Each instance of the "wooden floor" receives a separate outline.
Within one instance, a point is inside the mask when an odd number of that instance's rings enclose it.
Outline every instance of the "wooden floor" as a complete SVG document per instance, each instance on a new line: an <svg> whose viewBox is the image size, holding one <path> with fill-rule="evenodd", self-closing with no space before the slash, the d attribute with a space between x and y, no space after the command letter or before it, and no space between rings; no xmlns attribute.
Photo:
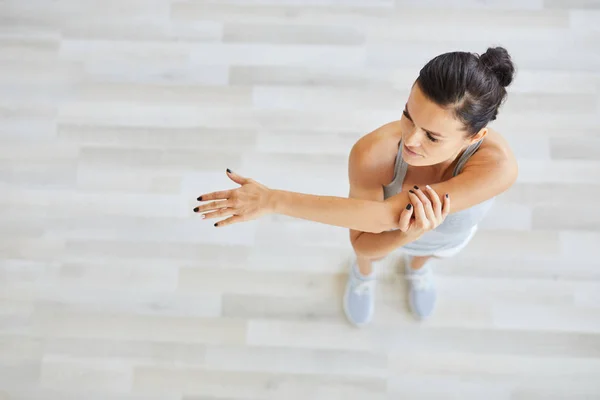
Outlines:
<svg viewBox="0 0 600 400"><path fill-rule="evenodd" d="M0 2L0 400L23 400L444 399L600 399L600 212L600 0L222 0L4 0ZM508 138L520 160L518 184L502 196L471 244L458 256L436 265L440 304L432 320L418 324L408 314L397 253L381 262L375 319L371 326L359 330L347 324L340 305L351 250L347 230L278 216L218 230L192 213L198 194L236 186L225 177L226 167L274 188L347 197L347 154L358 137L399 117L412 83L424 63L441 52L463 50L481 53L494 44L507 47L519 69L508 100L493 126Z"/></svg>

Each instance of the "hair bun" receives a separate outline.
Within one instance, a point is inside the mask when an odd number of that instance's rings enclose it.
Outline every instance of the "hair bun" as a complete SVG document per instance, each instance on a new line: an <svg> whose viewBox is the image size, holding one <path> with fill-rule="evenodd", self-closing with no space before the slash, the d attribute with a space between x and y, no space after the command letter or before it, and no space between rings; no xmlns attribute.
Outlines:
<svg viewBox="0 0 600 400"><path fill-rule="evenodd" d="M502 86L505 87L509 86L513 79L515 68L510 56L505 48L501 47L497 47L493 48L488 48L486 52L480 56L480 61L495 74Z"/></svg>

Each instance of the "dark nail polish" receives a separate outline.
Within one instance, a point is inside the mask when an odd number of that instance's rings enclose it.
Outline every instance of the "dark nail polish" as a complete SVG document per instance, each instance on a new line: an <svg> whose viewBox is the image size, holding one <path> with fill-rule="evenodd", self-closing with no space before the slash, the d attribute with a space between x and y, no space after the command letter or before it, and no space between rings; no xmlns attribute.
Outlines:
<svg viewBox="0 0 600 400"><path fill-rule="evenodd" d="M414 194L416 193L412 190L409 190L410 193Z"/></svg>
<svg viewBox="0 0 600 400"><path fill-rule="evenodd" d="M415 190L419 190L419 187L415 185L414 188Z"/></svg>
<svg viewBox="0 0 600 400"><path fill-rule="evenodd" d="M202 201L202 196L201 196L197 198L198 201Z"/></svg>
<svg viewBox="0 0 600 400"><path fill-rule="evenodd" d="M194 208L194 212L198 212L199 211L199 207L195 207L197 208Z"/></svg>
<svg viewBox="0 0 600 400"><path fill-rule="evenodd" d="M228 168L227 167L227 172L229 173L233 172Z"/></svg>
<svg viewBox="0 0 600 400"><path fill-rule="evenodd" d="M218 223L216 223L215 222L214 227L217 227L218 225Z"/></svg>
<svg viewBox="0 0 600 400"><path fill-rule="evenodd" d="M406 207L406 210L410 210L412 208L412 204L409 203Z"/></svg>
<svg viewBox="0 0 600 400"><path fill-rule="evenodd" d="M444 196L447 198L449 198L449 194L448 193Z"/></svg>

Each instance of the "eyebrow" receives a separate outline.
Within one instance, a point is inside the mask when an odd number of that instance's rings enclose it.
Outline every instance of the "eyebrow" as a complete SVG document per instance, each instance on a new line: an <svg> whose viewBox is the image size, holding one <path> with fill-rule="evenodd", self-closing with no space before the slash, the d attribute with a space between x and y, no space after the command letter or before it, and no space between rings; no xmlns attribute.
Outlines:
<svg viewBox="0 0 600 400"><path fill-rule="evenodd" d="M445 137L441 134L422 128L424 131L432 135L432 136L436 136L442 138L444 138ZM405 111L407 116L410 120L414 122L408 111L408 106L406 103L405 107L404 111Z"/></svg>

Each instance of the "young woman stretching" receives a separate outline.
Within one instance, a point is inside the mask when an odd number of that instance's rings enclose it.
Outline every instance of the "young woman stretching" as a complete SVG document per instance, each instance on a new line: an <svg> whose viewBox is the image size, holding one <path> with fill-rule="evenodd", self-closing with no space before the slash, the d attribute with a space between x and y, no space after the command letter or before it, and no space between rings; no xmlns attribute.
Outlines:
<svg viewBox="0 0 600 400"><path fill-rule="evenodd" d="M372 263L399 248L407 255L406 275L410 283L409 302L413 314L420 319L431 315L436 301L436 293L429 261L432 257L450 257L466 246L476 232L478 224L490 209L496 196L510 188L517 178L517 162L505 139L486 125L494 120L507 94L506 88L512 81L515 68L505 48L495 46L481 55L465 52L450 52L435 57L423 67L413 85L400 120L391 122L360 138L353 147L349 156L350 198L313 195L270 189L251 179L245 178L227 170L228 175L240 188L201 195L199 201L218 200L201 205L193 210L205 218L230 217L214 225L220 227L257 218L268 213L275 213L350 229L350 239L357 258L351 267L344 298L344 309L349 321L358 326L368 323L374 312L375 278Z"/></svg>

